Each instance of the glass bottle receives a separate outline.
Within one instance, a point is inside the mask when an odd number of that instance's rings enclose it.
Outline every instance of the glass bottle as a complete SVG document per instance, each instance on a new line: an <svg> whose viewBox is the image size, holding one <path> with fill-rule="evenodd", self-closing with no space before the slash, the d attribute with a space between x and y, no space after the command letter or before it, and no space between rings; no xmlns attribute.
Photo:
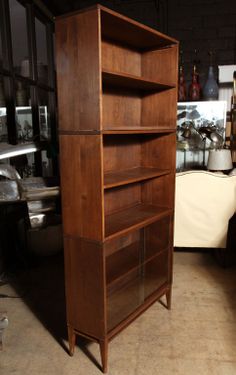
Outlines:
<svg viewBox="0 0 236 375"><path fill-rule="evenodd" d="M214 74L213 66L209 66L208 77L203 89L203 96L204 100L218 100L219 90L217 83L215 79Z"/></svg>
<svg viewBox="0 0 236 375"><path fill-rule="evenodd" d="M200 100L200 94L201 90L199 82L198 74L196 70L196 65L193 66L192 81L189 87L189 100L195 101Z"/></svg>
<svg viewBox="0 0 236 375"><path fill-rule="evenodd" d="M179 72L179 76L178 91L178 101L185 101L187 98L187 94L185 81L184 77L183 66L180 66Z"/></svg>

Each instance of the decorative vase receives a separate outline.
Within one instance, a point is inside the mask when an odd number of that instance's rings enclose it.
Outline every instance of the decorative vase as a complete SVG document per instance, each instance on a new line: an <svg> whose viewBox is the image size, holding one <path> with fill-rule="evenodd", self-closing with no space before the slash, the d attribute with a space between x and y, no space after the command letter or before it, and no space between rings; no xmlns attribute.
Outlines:
<svg viewBox="0 0 236 375"><path fill-rule="evenodd" d="M217 83L214 76L213 66L210 66L209 68L207 80L203 89L203 96L205 100L218 100L219 90Z"/></svg>

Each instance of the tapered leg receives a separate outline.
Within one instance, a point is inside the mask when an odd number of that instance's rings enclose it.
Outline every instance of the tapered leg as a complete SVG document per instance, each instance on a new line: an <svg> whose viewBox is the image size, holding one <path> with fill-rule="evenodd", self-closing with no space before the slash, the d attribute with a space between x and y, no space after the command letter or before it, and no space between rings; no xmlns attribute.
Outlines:
<svg viewBox="0 0 236 375"><path fill-rule="evenodd" d="M103 340L99 342L100 347L101 359L102 365L102 369L103 373L106 373L107 371L108 353L108 340Z"/></svg>
<svg viewBox="0 0 236 375"><path fill-rule="evenodd" d="M171 289L167 289L169 290L166 292L167 309L170 310L171 308Z"/></svg>
<svg viewBox="0 0 236 375"><path fill-rule="evenodd" d="M69 325L68 328L68 332L69 348L69 352L70 356L73 356L74 352L76 337L76 335L73 329Z"/></svg>

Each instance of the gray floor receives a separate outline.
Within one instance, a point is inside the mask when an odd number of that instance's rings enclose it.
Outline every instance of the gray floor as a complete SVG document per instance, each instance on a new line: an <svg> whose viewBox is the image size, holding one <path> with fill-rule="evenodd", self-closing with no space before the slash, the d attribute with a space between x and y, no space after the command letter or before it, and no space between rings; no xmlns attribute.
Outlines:
<svg viewBox="0 0 236 375"><path fill-rule="evenodd" d="M236 375L236 268L221 269L216 263L210 254L176 252L174 258L174 272L173 305L171 311L166 310L160 303L156 303L109 344L109 374L114 375L209 375ZM11 278L11 284L3 285L0 290L1 295L18 296L22 298L0 298L0 312L6 311L10 323L4 335L3 349L0 353L0 374L33 375L39 374L60 375L84 374L89 375L101 374L99 368L100 358L98 345L79 339L73 358L69 357L66 351L67 345L64 302L63 267L60 257L35 266L21 276L21 285L15 276Z"/></svg>

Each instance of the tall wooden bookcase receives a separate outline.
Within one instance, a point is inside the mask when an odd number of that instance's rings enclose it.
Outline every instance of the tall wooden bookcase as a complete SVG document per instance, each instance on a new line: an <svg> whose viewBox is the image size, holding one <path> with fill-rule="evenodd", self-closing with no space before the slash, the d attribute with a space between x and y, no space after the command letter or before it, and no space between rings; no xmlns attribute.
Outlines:
<svg viewBox="0 0 236 375"><path fill-rule="evenodd" d="M103 372L107 371L107 356L108 342L120 331L163 295L167 297L167 305L170 309L172 274L173 223L175 164L176 95L178 42L171 38L102 6L98 6L58 18L56 22L56 47L60 138L60 154L64 239L67 317L70 353L73 354L76 335L85 336L100 343Z"/></svg>

